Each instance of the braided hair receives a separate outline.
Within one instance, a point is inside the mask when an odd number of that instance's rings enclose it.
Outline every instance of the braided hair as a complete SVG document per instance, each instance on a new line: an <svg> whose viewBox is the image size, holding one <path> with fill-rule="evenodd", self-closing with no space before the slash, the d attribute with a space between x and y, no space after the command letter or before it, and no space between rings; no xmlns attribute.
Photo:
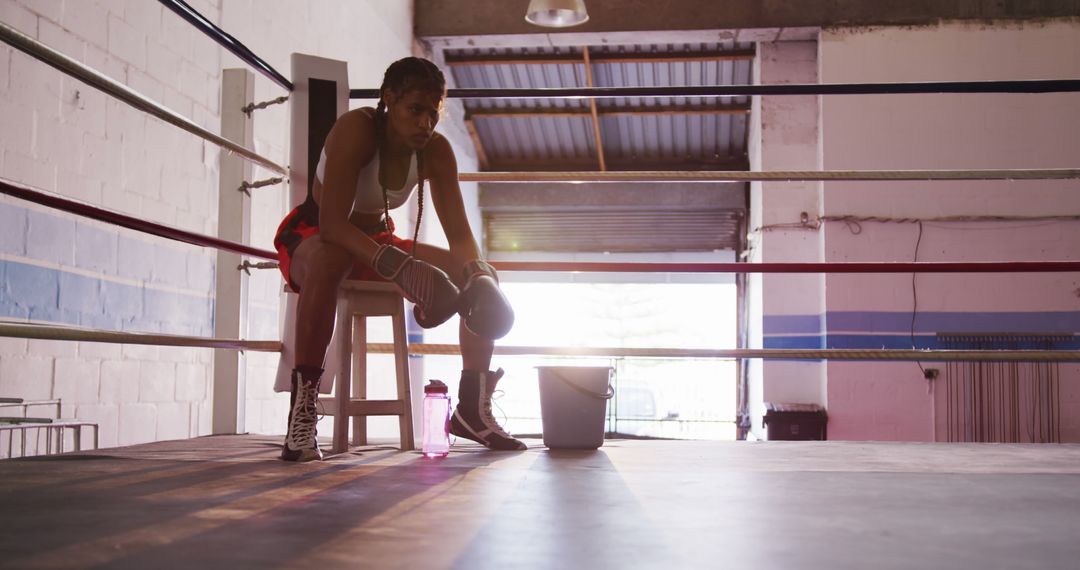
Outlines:
<svg viewBox="0 0 1080 570"><path fill-rule="evenodd" d="M374 117L375 123L376 143L380 150L386 139L387 110L384 100L384 93L388 90L399 95L414 90L439 94L441 100L446 95L446 83L444 75L435 64L426 59L415 57L406 57L391 64L385 72ZM422 219L425 178L424 163L424 151L416 151L418 178L418 208L411 255L415 255L416 244L418 240ZM382 190L385 216L388 230L390 222L388 190L383 186ZM387 243L390 243L390 230L387 234Z"/></svg>

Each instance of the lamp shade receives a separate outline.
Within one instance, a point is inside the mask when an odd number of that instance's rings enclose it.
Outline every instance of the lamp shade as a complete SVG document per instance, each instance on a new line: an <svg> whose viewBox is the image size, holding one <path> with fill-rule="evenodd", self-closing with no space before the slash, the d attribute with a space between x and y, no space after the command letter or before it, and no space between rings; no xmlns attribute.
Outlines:
<svg viewBox="0 0 1080 570"><path fill-rule="evenodd" d="M569 27L585 23L589 18L585 7L584 0L530 0L525 18L528 22L539 26L550 27Z"/></svg>

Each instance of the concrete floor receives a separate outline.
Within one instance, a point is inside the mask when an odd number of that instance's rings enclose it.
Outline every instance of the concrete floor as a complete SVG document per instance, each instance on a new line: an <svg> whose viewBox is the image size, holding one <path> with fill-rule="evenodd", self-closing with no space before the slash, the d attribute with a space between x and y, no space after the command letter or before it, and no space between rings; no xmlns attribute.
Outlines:
<svg viewBox="0 0 1080 570"><path fill-rule="evenodd" d="M536 440L526 453L496 453L460 444L444 461L386 448L360 448L320 463L297 465L276 461L279 438L229 435L0 463L0 568L120 567L125 568L253 567L392 568L1003 568L1080 568L1080 445L1020 445L788 442L767 443L610 440L597 452L548 451Z"/></svg>

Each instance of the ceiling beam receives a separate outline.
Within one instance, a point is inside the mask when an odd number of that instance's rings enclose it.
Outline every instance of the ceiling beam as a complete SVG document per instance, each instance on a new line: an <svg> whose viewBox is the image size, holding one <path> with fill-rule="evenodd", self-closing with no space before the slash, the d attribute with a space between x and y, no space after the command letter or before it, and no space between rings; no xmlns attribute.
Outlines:
<svg viewBox="0 0 1080 570"><path fill-rule="evenodd" d="M472 118L466 115L464 122L468 133L473 143L476 152L479 170L484 171L489 170L490 164L483 146L481 137L475 127L475 124Z"/></svg>
<svg viewBox="0 0 1080 570"><path fill-rule="evenodd" d="M730 30L769 28L891 26L932 25L944 20L968 20L981 21L1068 18L1080 16L1080 0L917 0L903 1L861 0L586 0L590 18L585 24L568 28L540 28L524 21L527 0L415 0L415 28L417 37L506 35L523 34L551 35L631 31Z"/></svg>
<svg viewBox="0 0 1080 570"><path fill-rule="evenodd" d="M589 99L591 122L593 127L594 141L600 172L607 171L604 154L600 125L595 97ZM582 52L586 78L586 86L590 88L594 87L590 61L590 55L588 46L583 46L583 52Z"/></svg>
<svg viewBox="0 0 1080 570"><path fill-rule="evenodd" d="M700 51L674 52L633 52L590 54L592 64L625 63L681 63L731 61L752 61L755 56L755 50L723 51L704 52ZM577 54L541 54L497 54L475 55L446 55L445 60L447 66L499 65L552 65L582 64L582 57Z"/></svg>

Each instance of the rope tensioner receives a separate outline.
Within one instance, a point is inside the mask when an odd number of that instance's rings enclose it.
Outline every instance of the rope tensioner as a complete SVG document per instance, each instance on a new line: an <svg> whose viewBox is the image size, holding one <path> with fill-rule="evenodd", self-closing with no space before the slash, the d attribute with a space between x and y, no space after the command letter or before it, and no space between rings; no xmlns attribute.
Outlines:
<svg viewBox="0 0 1080 570"><path fill-rule="evenodd" d="M238 191L242 192L250 197L251 196L250 189L255 189L280 183L284 181L285 177L274 177L276 178L265 179L260 181L252 182L244 181L238 189Z"/></svg>
<svg viewBox="0 0 1080 570"><path fill-rule="evenodd" d="M252 103L245 106L241 109L245 114L250 116L254 110L260 110L276 104L281 104L286 102L289 100L289 96L281 96L271 100L258 103Z"/></svg>
<svg viewBox="0 0 1080 570"><path fill-rule="evenodd" d="M250 269L276 269L279 267L279 263L274 261L258 262L253 263L248 260L244 260L236 269L240 271L243 271L249 275L251 274Z"/></svg>

